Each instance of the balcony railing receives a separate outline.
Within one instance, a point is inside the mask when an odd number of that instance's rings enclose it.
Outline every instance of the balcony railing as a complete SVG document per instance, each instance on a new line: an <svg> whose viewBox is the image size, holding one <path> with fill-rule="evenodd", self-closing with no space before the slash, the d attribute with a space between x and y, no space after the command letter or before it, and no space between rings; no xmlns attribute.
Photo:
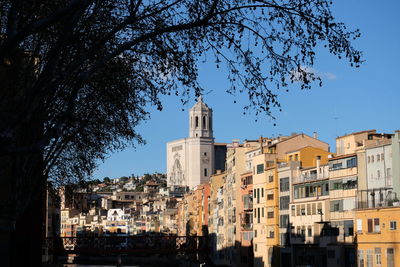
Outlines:
<svg viewBox="0 0 400 267"><path fill-rule="evenodd" d="M306 175L294 176L293 179L293 183L299 183L315 181L328 179L329 177L329 175L327 174L322 174L316 175L318 174L314 174L310 175Z"/></svg>

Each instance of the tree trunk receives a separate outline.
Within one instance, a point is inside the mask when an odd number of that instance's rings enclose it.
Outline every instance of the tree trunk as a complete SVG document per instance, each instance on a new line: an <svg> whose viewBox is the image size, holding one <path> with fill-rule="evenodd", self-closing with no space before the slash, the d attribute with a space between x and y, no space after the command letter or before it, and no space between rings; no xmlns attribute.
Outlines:
<svg viewBox="0 0 400 267"><path fill-rule="evenodd" d="M28 147L38 142L43 136L43 117L41 112L35 112L28 121L16 121L22 118L21 114L30 100L26 97L34 80L33 68L24 63L24 53L16 53L10 60L0 65L0 77L2 81L0 96L11 100L0 107L0 114L10 115L11 120L0 123L0 146L6 146L16 150L0 154L0 262L2 267L41 266L42 235L45 210L45 204L46 180L43 174L43 151L34 151L20 152L20 148ZM9 125L17 125L9 128Z"/></svg>

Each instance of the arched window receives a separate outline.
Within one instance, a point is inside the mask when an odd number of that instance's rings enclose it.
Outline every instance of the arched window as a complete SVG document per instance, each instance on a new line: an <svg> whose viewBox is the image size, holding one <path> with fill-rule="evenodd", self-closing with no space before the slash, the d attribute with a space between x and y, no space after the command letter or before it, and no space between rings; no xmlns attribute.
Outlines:
<svg viewBox="0 0 400 267"><path fill-rule="evenodd" d="M195 118L195 127L197 128L199 125L199 119L197 115Z"/></svg>
<svg viewBox="0 0 400 267"><path fill-rule="evenodd" d="M202 125L204 129L208 128L206 126L206 116L203 116L203 124Z"/></svg>

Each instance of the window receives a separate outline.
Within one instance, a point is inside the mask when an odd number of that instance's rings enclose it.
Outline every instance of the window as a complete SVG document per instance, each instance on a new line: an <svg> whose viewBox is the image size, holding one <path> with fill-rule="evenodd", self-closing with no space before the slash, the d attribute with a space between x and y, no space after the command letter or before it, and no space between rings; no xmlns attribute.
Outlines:
<svg viewBox="0 0 400 267"><path fill-rule="evenodd" d="M385 154L381 153L381 158L382 162L384 159L384 155Z"/></svg>
<svg viewBox="0 0 400 267"><path fill-rule="evenodd" d="M280 210L287 210L289 209L289 205L290 197L288 196L282 196L284 197L280 197L280 204L279 206ZM293 205L292 207L294 207Z"/></svg>
<svg viewBox="0 0 400 267"><path fill-rule="evenodd" d="M358 250L358 266L360 267L364 267L364 255L363 250Z"/></svg>
<svg viewBox="0 0 400 267"><path fill-rule="evenodd" d="M272 211L267 213L267 218L274 218L274 212Z"/></svg>
<svg viewBox="0 0 400 267"><path fill-rule="evenodd" d="M291 214L292 216L296 216L295 211L295 205L292 205L291 208Z"/></svg>
<svg viewBox="0 0 400 267"><path fill-rule="evenodd" d="M394 267L395 265L394 252L394 248L387 248L386 253L387 251L387 267Z"/></svg>
<svg viewBox="0 0 400 267"><path fill-rule="evenodd" d="M270 175L269 178L269 182L273 182L273 175Z"/></svg>
<svg viewBox="0 0 400 267"><path fill-rule="evenodd" d="M303 206L301 209L301 215L306 215L305 209Z"/></svg>
<svg viewBox="0 0 400 267"><path fill-rule="evenodd" d="M203 116L203 124L202 125L205 130L206 128L206 118L207 117Z"/></svg>
<svg viewBox="0 0 400 267"><path fill-rule="evenodd" d="M300 233L302 237L305 237L305 226L302 226L301 231L301 233Z"/></svg>
<svg viewBox="0 0 400 267"><path fill-rule="evenodd" d="M267 196L267 200L273 200L274 198L273 194L268 194Z"/></svg>
<svg viewBox="0 0 400 267"><path fill-rule="evenodd" d="M289 161L292 161L293 160L293 156L291 154L289 157Z"/></svg>
<svg viewBox="0 0 400 267"><path fill-rule="evenodd" d="M380 265L382 264L381 259L381 248L375 248L375 253L376 265Z"/></svg>
<svg viewBox="0 0 400 267"><path fill-rule="evenodd" d="M380 154L377 154L377 162L380 161Z"/></svg>
<svg viewBox="0 0 400 267"><path fill-rule="evenodd" d="M264 217L264 206L262 209L262 217Z"/></svg>
<svg viewBox="0 0 400 267"><path fill-rule="evenodd" d="M289 178L288 177L286 178L281 178L280 181L280 192L286 192L290 190L289 182Z"/></svg>
<svg viewBox="0 0 400 267"><path fill-rule="evenodd" d="M380 178L380 170L377 170L377 178Z"/></svg>
<svg viewBox="0 0 400 267"><path fill-rule="evenodd" d="M352 158L348 160L347 161L347 168L357 167L355 166L357 166L357 162L355 157Z"/></svg>
<svg viewBox="0 0 400 267"><path fill-rule="evenodd" d="M264 188L261 188L261 196L263 199L264 195Z"/></svg>
<svg viewBox="0 0 400 267"><path fill-rule="evenodd" d="M338 182L333 182L333 188L331 189L336 190L342 189L342 187L343 183L340 181L336 181Z"/></svg>
<svg viewBox="0 0 400 267"><path fill-rule="evenodd" d="M372 154L371 159L371 163L375 162L374 161L374 156Z"/></svg>
<svg viewBox="0 0 400 267"><path fill-rule="evenodd" d="M294 160L297 161L298 161L298 154L295 154Z"/></svg>
<svg viewBox="0 0 400 267"><path fill-rule="evenodd" d="M204 168L204 176L207 176L208 174L207 168Z"/></svg>
<svg viewBox="0 0 400 267"><path fill-rule="evenodd" d="M308 237L311 237L312 235L312 230L311 226L308 226L308 232L307 230L308 234Z"/></svg>
<svg viewBox="0 0 400 267"><path fill-rule="evenodd" d="M343 200L335 200L330 202L330 211L333 212L343 211Z"/></svg>
<svg viewBox="0 0 400 267"><path fill-rule="evenodd" d="M368 219L367 223L368 225L368 233L372 233L373 231L373 220L372 219Z"/></svg>
<svg viewBox="0 0 400 267"><path fill-rule="evenodd" d="M280 215L280 228L287 228L289 220L289 215Z"/></svg>
<svg viewBox="0 0 400 267"><path fill-rule="evenodd" d="M362 219L357 219L357 233L362 233Z"/></svg>
<svg viewBox="0 0 400 267"><path fill-rule="evenodd" d="M294 189L294 198L297 199L299 198L299 187L295 186Z"/></svg>
<svg viewBox="0 0 400 267"><path fill-rule="evenodd" d="M397 228L397 222L395 221L390 221L390 230L396 230Z"/></svg>
<svg viewBox="0 0 400 267"><path fill-rule="evenodd" d="M386 180L387 186L392 186L392 179L391 168L387 168L386 172L387 176L386 176L387 178L387 182Z"/></svg>
<svg viewBox="0 0 400 267"><path fill-rule="evenodd" d="M264 164L258 164L257 167L257 174L260 174L264 172Z"/></svg>
<svg viewBox="0 0 400 267"><path fill-rule="evenodd" d="M372 250L366 250L367 262L366 266L369 267L373 267L373 259Z"/></svg>
<svg viewBox="0 0 400 267"><path fill-rule="evenodd" d="M312 215L316 215L316 203L312 203Z"/></svg>
<svg viewBox="0 0 400 267"><path fill-rule="evenodd" d="M311 215L311 204L307 204L307 215Z"/></svg>
<svg viewBox="0 0 400 267"><path fill-rule="evenodd" d="M260 188L255 189L257 190L257 203L261 202L260 201Z"/></svg>
<svg viewBox="0 0 400 267"><path fill-rule="evenodd" d="M254 232L254 237L257 237L257 229L255 229Z"/></svg>
<svg viewBox="0 0 400 267"><path fill-rule="evenodd" d="M340 206L339 203L335 203L334 202L333 211L339 211Z"/></svg>
<svg viewBox="0 0 400 267"><path fill-rule="evenodd" d="M199 125L199 119L196 115L195 120L195 127L197 128Z"/></svg>
<svg viewBox="0 0 400 267"><path fill-rule="evenodd" d="M344 235L347 236L353 236L354 234L354 227L353 220L348 220L344 221Z"/></svg>
<svg viewBox="0 0 400 267"><path fill-rule="evenodd" d="M274 238L274 231L272 230L273 231L269 231L269 238Z"/></svg>
<svg viewBox="0 0 400 267"><path fill-rule="evenodd" d="M374 231L375 233L379 233L380 231L380 227L379 218L374 218Z"/></svg>

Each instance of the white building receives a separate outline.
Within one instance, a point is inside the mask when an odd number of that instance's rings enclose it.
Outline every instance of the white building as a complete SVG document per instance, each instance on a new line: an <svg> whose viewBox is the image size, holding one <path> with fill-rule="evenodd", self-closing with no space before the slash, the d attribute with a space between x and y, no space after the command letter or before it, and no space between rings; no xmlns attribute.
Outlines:
<svg viewBox="0 0 400 267"><path fill-rule="evenodd" d="M105 227L106 233L129 234L132 232L132 227L130 224L131 215L126 211L128 210L120 209L109 209L107 213L107 220L105 223Z"/></svg>
<svg viewBox="0 0 400 267"><path fill-rule="evenodd" d="M212 110L203 102L201 96L195 105L191 109L189 113L189 137L167 143L167 186L186 186L191 189L200 184L209 181L210 176L214 173L214 144L212 120Z"/></svg>

